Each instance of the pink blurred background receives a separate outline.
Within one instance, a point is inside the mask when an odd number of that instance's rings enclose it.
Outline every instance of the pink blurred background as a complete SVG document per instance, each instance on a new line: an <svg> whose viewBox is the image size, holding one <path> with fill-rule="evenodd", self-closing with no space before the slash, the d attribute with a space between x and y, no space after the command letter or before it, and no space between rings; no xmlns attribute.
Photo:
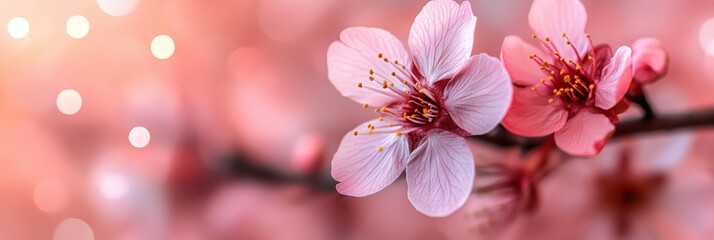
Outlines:
<svg viewBox="0 0 714 240"><path fill-rule="evenodd" d="M163 0L5 0L0 3L0 22L5 28L0 35L0 234L2 239L440 239L446 237L430 219L416 212L407 201L403 179L374 196L359 198L340 197L329 188L306 187L300 181L271 183L235 171L235 162L245 161L292 175L329 178L329 161L343 135L370 115L358 105L340 96L327 79L326 48L346 26L369 26L385 28L406 42L411 22L426 1L390 0L335 1L331 0L221 0L217 1ZM594 41L618 46L628 44L641 37L658 37L670 54L670 75L647 89L658 112L682 112L714 106L714 1L584 0L589 15L588 30ZM498 57L502 40L506 35L530 36L527 18L530 2L518 0L471 0L477 20L475 50ZM711 174L714 136L711 131L699 131L690 158L706 163ZM671 104L674 98L688 104Z"/></svg>

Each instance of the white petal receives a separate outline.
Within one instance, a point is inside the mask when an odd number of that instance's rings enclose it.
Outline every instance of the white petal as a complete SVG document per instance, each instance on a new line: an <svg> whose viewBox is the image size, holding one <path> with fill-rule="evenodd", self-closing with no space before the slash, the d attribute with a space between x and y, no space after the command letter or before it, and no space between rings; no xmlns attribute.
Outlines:
<svg viewBox="0 0 714 240"><path fill-rule="evenodd" d="M474 158L464 139L452 133L441 130L432 130L411 154L407 168L408 198L417 210L428 216L437 217L444 217L454 212L465 203L472 189L474 173Z"/></svg>
<svg viewBox="0 0 714 240"><path fill-rule="evenodd" d="M497 126L506 113L511 102L513 91L512 85L507 73L499 60L484 54L480 54L468 60L463 70L450 81L444 91L445 99L445 106L448 110L453 120L463 129L474 135L479 135L487 133Z"/></svg>
<svg viewBox="0 0 714 240"><path fill-rule="evenodd" d="M416 18L411 28L408 43L410 49L417 67L428 82L433 82L450 78L458 71L471 54L473 45L476 20L468 1L464 1L460 5L450 0L437 0L428 2Z"/></svg>
<svg viewBox="0 0 714 240"><path fill-rule="evenodd" d="M391 61L397 60L402 64L410 64L408 54L399 40L386 30L375 28L353 27L344 30L340 35L340 41L333 42L328 49L327 57L328 77L332 83L342 95L362 104L366 103L372 106L381 106L393 101L394 97L363 88L358 88L358 83L375 88L381 92L394 95L388 90L382 90L381 83L384 80L394 81L396 87L406 88L397 79L386 79L392 77L391 72L398 70L390 63L385 62L377 56L381 53ZM375 81L369 81L370 69L374 70Z"/></svg>
<svg viewBox="0 0 714 240"><path fill-rule="evenodd" d="M359 135L355 136L352 132L347 133L344 137L332 161L332 177L338 182L337 189L341 194L360 197L370 195L383 189L395 181L404 170L409 151L406 135L398 136L392 133L372 134L367 134L366 124L369 123L375 124L379 121L374 120L361 125L357 129ZM377 151L381 145L383 151ZM397 131L398 128L389 129Z"/></svg>

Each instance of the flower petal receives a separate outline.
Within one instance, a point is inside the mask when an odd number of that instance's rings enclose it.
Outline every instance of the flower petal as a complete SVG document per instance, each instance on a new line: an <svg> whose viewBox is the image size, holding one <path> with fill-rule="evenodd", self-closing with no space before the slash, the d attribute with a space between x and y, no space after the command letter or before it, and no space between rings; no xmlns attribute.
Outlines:
<svg viewBox="0 0 714 240"><path fill-rule="evenodd" d="M570 47L565 44L565 40L560 34L566 33L572 44L577 50L581 57L584 57L589 45L588 40L584 33L587 20L587 13L582 3L578 0L534 0L529 13L528 19L531 27L535 33L543 37L550 37L551 39L558 48L560 54L567 59L569 58L574 60L578 58L574 51Z"/></svg>
<svg viewBox="0 0 714 240"><path fill-rule="evenodd" d="M375 106L380 106L390 102L394 98L389 96L393 94L387 90L382 90L381 83L369 81L370 69L374 70L376 80L382 80L389 77L394 68L392 64L385 62L377 56L380 52L391 61L396 60L403 64L410 64L408 53L399 40L386 30L376 28L352 27L344 30L340 35L340 41L335 41L329 46L327 55L328 77L332 83L342 95L362 104L366 103ZM385 94L358 87L360 82L367 86L372 86Z"/></svg>
<svg viewBox="0 0 714 240"><path fill-rule="evenodd" d="M569 120L561 130L555 132L555 140L556 144L560 149L569 154L579 156L593 156L600 152L605 145L607 139L613 132L615 127L605 115L590 112L586 110L582 110Z"/></svg>
<svg viewBox="0 0 714 240"><path fill-rule="evenodd" d="M358 127L359 135L355 136L350 132L344 136L340 145L332 160L332 177L339 182L336 187L341 194L360 197L370 195L383 189L399 177L404 170L409 151L407 139L404 135L400 136L391 133L373 134L367 134L366 122ZM399 127L394 127L388 130L397 130ZM382 151L378 151L379 146L383 147ZM370 122L373 123L379 122L376 119Z"/></svg>
<svg viewBox="0 0 714 240"><path fill-rule="evenodd" d="M628 46L623 46L618 48L614 55L603 69L600 81L597 83L595 91L595 106L606 110L615 106L624 96L627 92L632 80L632 51Z"/></svg>
<svg viewBox="0 0 714 240"><path fill-rule="evenodd" d="M502 122L503 126L512 133L529 137L543 136L550 134L562 128L566 122L568 115L567 111L557 105L559 101L549 104L546 98L539 96L534 92L529 89L521 88L514 88L513 101L507 113Z"/></svg>
<svg viewBox="0 0 714 240"><path fill-rule="evenodd" d="M511 101L513 88L507 73L499 60L483 53L473 57L467 61L464 67L453 79L449 81L444 91L445 105L451 117L458 126L474 135L479 135L487 133L497 126L504 116L507 111Z"/></svg>
<svg viewBox="0 0 714 240"><path fill-rule="evenodd" d="M632 61L634 72L634 80L641 83L648 83L656 80L665 75L668 69L668 56L657 39L651 38L643 38L636 41L632 44Z"/></svg>
<svg viewBox="0 0 714 240"><path fill-rule="evenodd" d="M514 84L524 86L531 86L539 83L539 79L544 77L544 73L539 69L539 65L529 58L532 53L545 58L546 56L541 49L525 42L524 40L517 36L507 36L504 40L501 51L501 58Z"/></svg>
<svg viewBox="0 0 714 240"><path fill-rule="evenodd" d="M473 45L476 20L468 1L464 1L459 5L451 0L437 0L428 2L416 18L411 28L408 43L410 49L417 67L426 80L433 83L445 79L451 78L461 67L471 54Z"/></svg>
<svg viewBox="0 0 714 240"><path fill-rule="evenodd" d="M411 154L407 167L408 198L417 210L430 217L444 217L454 212L465 203L473 186L474 168L474 160L472 154L463 138L446 131L437 129L430 132Z"/></svg>

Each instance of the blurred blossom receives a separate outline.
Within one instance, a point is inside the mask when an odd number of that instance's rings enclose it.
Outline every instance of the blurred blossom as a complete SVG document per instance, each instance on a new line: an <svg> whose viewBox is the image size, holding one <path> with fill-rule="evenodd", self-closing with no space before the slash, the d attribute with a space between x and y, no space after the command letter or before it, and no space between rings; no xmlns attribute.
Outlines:
<svg viewBox="0 0 714 240"><path fill-rule="evenodd" d="M451 239L494 238L500 236L505 231L519 218L538 210L538 205L541 200L539 196L539 182L552 171L562 159L558 152L554 151L552 141L524 156L519 149L511 149L497 148L480 143L468 144L475 154L477 170L474 182L474 188L465 205L453 214L443 219L435 219L435 223L443 233Z"/></svg>
<svg viewBox="0 0 714 240"><path fill-rule="evenodd" d="M291 160L294 168L303 172L315 173L320 169L325 161L325 137L318 133L309 133L298 139L292 149Z"/></svg>
<svg viewBox="0 0 714 240"><path fill-rule="evenodd" d="M692 134L683 133L672 136L646 136L642 138L622 140L607 146L599 157L588 160L573 160L544 182L542 195L543 199L558 199L551 201L544 200L541 210L530 218L524 219L511 236L518 240L525 236L536 239L595 239L599 238L610 239L616 238L633 239L703 239L710 234L714 226L709 224L714 217L712 213L714 196L714 177L702 173L701 168L690 163L681 163L692 141ZM697 198L683 197L697 194ZM557 227L567 223L568 228Z"/></svg>

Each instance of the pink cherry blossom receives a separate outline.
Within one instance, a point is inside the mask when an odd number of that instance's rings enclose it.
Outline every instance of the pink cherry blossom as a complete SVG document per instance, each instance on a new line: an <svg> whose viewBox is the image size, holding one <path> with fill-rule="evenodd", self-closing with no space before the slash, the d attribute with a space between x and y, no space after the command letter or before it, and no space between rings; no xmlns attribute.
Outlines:
<svg viewBox="0 0 714 240"><path fill-rule="evenodd" d="M586 156L598 154L614 130L614 125L618 120L617 115L627 106L623 100L632 79L632 50L626 46L619 47L615 52L607 44L593 45L589 34L584 33L588 14L579 0L534 0L528 17L530 25L535 32L532 36L538 47L527 43L517 36L507 36L502 47L501 58L515 85L513 103L502 123L510 132L526 136L542 136L555 133L555 140L558 147L569 154Z"/></svg>
<svg viewBox="0 0 714 240"><path fill-rule="evenodd" d="M462 137L490 132L502 119L511 101L512 89L507 72L496 58L481 54L471 57L476 18L468 1L458 4L450 0L429 1L416 18L410 31L407 50L395 36L382 29L361 27L348 28L341 33L340 40L330 44L327 55L329 79L341 94L376 112L379 117L360 125L344 137L332 161L332 177L338 181L337 190L342 194L361 197L375 193L388 186L405 171L408 185L408 198L417 210L429 216L447 216L463 204L471 191L474 174L473 156Z"/></svg>
<svg viewBox="0 0 714 240"><path fill-rule="evenodd" d="M635 41L632 45L632 61L634 73L634 80L639 83L642 84L650 83L660 78L668 72L668 55L664 50L658 40L653 38L643 38Z"/></svg>

